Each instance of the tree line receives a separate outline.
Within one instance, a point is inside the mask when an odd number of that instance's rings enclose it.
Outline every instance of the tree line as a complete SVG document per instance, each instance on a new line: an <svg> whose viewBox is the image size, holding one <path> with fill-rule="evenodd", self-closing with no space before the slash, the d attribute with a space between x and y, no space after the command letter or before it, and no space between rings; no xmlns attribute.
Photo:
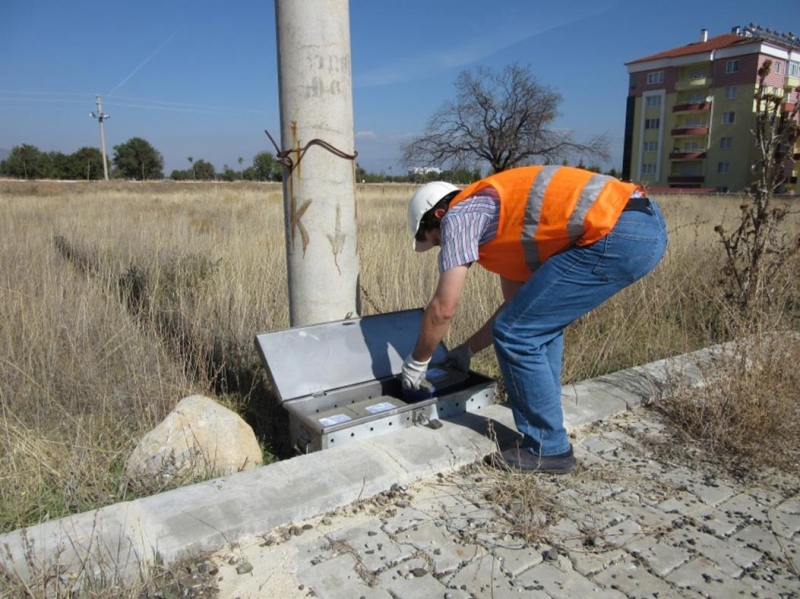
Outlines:
<svg viewBox="0 0 800 599"><path fill-rule="evenodd" d="M104 169L102 152L96 148L84 147L69 155L59 151L44 152L32 144L23 144L12 148L7 158L0 162L0 176L22 179L100 180L104 178ZM235 170L227 165L218 173L213 164L205 160L188 157L190 168L183 170L174 169L168 178L175 180L221 180L282 181L282 166L271 152L263 151L255 155L250 166L243 167L243 157L238 159L240 170ZM165 179L163 155L144 138L134 137L114 147L111 161L106 158L110 179L149 180Z"/></svg>

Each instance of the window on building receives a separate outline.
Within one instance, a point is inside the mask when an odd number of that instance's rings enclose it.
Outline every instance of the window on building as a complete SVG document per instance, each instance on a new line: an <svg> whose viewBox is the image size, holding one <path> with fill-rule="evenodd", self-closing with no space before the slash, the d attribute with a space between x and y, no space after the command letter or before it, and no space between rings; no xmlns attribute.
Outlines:
<svg viewBox="0 0 800 599"><path fill-rule="evenodd" d="M648 107L657 107L661 105L661 95L650 95L645 97L645 105Z"/></svg>
<svg viewBox="0 0 800 599"><path fill-rule="evenodd" d="M701 150L700 142L694 141L689 142L684 142L684 152L696 152Z"/></svg>
<svg viewBox="0 0 800 599"><path fill-rule="evenodd" d="M775 64L775 72L776 74L780 74L782 72L782 68L783 64L781 61L776 61Z"/></svg>
<svg viewBox="0 0 800 599"><path fill-rule="evenodd" d="M645 122L645 129L659 129L660 125L660 119L656 118L651 118L653 119L646 119Z"/></svg>
<svg viewBox="0 0 800 599"><path fill-rule="evenodd" d="M788 75L791 77L800 77L800 61L790 61L788 68Z"/></svg>
<svg viewBox="0 0 800 599"><path fill-rule="evenodd" d="M631 74L629 77L629 83L630 89L636 89L636 74Z"/></svg>
<svg viewBox="0 0 800 599"><path fill-rule="evenodd" d="M729 136L725 136L720 138L720 142L719 147L720 149L727 150L732 149L732 137Z"/></svg>
<svg viewBox="0 0 800 599"><path fill-rule="evenodd" d="M704 117L697 116L693 116L686 119L685 126L690 128L699 127L705 126L705 121Z"/></svg>
<svg viewBox="0 0 800 599"><path fill-rule="evenodd" d="M725 72L728 74L737 73L739 70L739 59L729 60L726 63L726 68Z"/></svg>
<svg viewBox="0 0 800 599"><path fill-rule="evenodd" d="M718 163L717 172L719 174L729 174L730 170L730 163L728 162L720 162Z"/></svg>
<svg viewBox="0 0 800 599"><path fill-rule="evenodd" d="M728 99L734 99L737 97L738 93L738 88L733 86L730 86L725 88L725 98Z"/></svg>
<svg viewBox="0 0 800 599"><path fill-rule="evenodd" d="M647 74L647 85L663 83L664 79L664 71L664 70L651 72Z"/></svg>
<svg viewBox="0 0 800 599"><path fill-rule="evenodd" d="M735 112L733 111L727 111L722 113L722 124L731 124L735 123Z"/></svg>
<svg viewBox="0 0 800 599"><path fill-rule="evenodd" d="M658 142L656 141L648 141L643 143L643 151L646 152L656 152L658 148Z"/></svg>
<svg viewBox="0 0 800 599"><path fill-rule="evenodd" d="M656 165L654 164L643 164L642 167L642 175L647 175L649 174L654 175L656 172Z"/></svg>
<svg viewBox="0 0 800 599"><path fill-rule="evenodd" d="M691 79L702 79L706 77L707 76L705 71L703 70L695 70L690 72L689 77Z"/></svg>
<svg viewBox="0 0 800 599"><path fill-rule="evenodd" d="M693 93L689 96L688 103L703 103L707 100L705 94L696 92L694 93Z"/></svg>

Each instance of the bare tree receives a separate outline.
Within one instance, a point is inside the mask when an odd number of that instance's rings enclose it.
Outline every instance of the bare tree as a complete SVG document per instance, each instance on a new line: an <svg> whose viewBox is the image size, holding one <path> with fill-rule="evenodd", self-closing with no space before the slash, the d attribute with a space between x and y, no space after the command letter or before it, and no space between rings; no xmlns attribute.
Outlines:
<svg viewBox="0 0 800 599"><path fill-rule="evenodd" d="M584 145L576 141L570 131L551 128L559 115L558 107L562 99L560 94L541 84L535 79L529 69L513 64L499 71L479 66L474 72L464 71L459 74L455 85L457 93L455 100L446 102L431 118L424 133L402 147L402 161L407 167L422 163L448 165L452 168L471 168L486 161L494 173L518 166L536 162L557 163L570 157L581 156L604 159L609 159L609 141L606 135L595 136Z"/></svg>

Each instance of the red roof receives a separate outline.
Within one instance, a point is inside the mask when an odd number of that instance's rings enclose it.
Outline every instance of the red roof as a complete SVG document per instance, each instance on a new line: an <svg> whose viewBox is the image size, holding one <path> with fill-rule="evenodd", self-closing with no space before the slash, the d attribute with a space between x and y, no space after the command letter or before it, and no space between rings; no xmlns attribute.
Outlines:
<svg viewBox="0 0 800 599"><path fill-rule="evenodd" d="M639 63L668 58L672 58L699 53L704 53L726 47L751 43L755 41L764 41L760 38L754 37L747 37L731 33L727 33L711 38L704 42L696 42L625 63L626 65Z"/></svg>

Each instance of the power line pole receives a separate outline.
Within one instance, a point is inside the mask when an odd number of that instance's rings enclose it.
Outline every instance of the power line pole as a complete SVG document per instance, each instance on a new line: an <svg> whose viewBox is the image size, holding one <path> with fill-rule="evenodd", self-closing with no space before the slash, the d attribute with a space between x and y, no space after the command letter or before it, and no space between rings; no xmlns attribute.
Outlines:
<svg viewBox="0 0 800 599"><path fill-rule="evenodd" d="M99 123L101 143L102 160L104 172L104 179L108 182L108 170L106 152L106 148L103 122L111 116L103 113L100 96L96 94L96 100L97 112L90 112L90 116L97 119Z"/></svg>
<svg viewBox="0 0 800 599"><path fill-rule="evenodd" d="M356 233L354 133L350 57L349 0L276 0L282 150L284 170L284 203L289 292L290 326L298 326L344 319L360 315L359 270Z"/></svg>

